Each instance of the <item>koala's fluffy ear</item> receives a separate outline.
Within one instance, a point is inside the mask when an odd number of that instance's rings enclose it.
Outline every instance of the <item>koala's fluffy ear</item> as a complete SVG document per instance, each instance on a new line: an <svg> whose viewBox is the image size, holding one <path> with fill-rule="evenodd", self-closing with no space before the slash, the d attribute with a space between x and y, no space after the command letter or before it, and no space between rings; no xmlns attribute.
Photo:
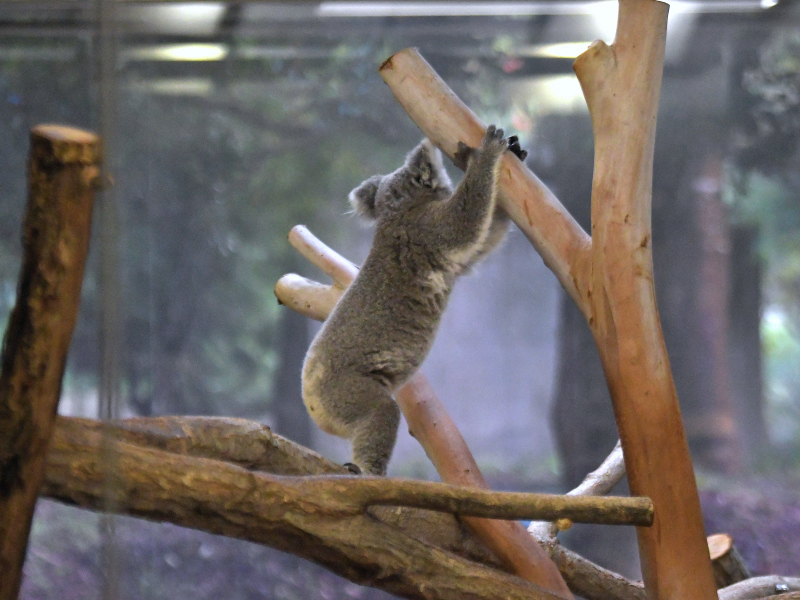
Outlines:
<svg viewBox="0 0 800 600"><path fill-rule="evenodd" d="M348 198L351 205L357 214L363 218L373 220L376 218L375 209L375 200L379 185L383 177L382 175L375 175L361 183L358 187L351 191Z"/></svg>
<svg viewBox="0 0 800 600"><path fill-rule="evenodd" d="M407 156L405 165L413 174L412 182L422 187L436 188L440 186L449 184L449 181L443 181L446 177L446 172L442 164L441 152L429 140L425 139L415 148Z"/></svg>

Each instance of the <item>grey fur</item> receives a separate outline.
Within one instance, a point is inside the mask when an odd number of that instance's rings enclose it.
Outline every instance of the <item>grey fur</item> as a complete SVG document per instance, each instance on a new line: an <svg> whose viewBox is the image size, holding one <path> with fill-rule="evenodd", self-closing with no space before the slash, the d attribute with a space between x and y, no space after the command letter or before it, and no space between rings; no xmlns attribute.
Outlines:
<svg viewBox="0 0 800 600"><path fill-rule="evenodd" d="M426 139L407 156L404 166L389 175L371 177L350 193L350 200L358 214L376 221L376 232L369 255L355 280L341 298L309 348L302 370L303 398L311 416L324 431L352 440L354 465L366 473L384 475L396 438L401 412L391 395L413 375L429 352L455 279L500 242L508 226L508 216L496 206L496 186L500 158L508 146L501 129L490 126L479 150L460 144L456 159L467 165L464 177L454 194L439 151Z"/></svg>

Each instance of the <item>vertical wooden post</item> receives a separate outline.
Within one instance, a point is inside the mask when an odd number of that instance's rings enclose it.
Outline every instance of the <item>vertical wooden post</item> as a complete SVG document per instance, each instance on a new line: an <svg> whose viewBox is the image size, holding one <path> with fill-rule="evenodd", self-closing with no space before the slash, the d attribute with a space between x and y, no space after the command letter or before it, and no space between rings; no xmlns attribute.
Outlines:
<svg viewBox="0 0 800 600"><path fill-rule="evenodd" d="M653 283L651 224L652 175L656 120L662 73L668 5L654 0L620 0L617 34L612 47L597 41L575 61L574 66L591 114L595 136L595 159L592 196L591 314L589 320L601 356L614 407L632 495L650 496L656 509L656 520L652 528L638 528L641 563L649 600L699 600L717 598L692 464L659 320Z"/></svg>
<svg viewBox="0 0 800 600"><path fill-rule="evenodd" d="M43 477L47 450L56 414L67 353L77 316L86 257L88 250L94 193L99 176L100 146L96 135L76 129L44 124L32 130L29 163L29 195L23 229L23 259L18 284L16 304L11 314L3 344L0 377L0 600L13 600L18 596L29 531L36 500Z"/></svg>

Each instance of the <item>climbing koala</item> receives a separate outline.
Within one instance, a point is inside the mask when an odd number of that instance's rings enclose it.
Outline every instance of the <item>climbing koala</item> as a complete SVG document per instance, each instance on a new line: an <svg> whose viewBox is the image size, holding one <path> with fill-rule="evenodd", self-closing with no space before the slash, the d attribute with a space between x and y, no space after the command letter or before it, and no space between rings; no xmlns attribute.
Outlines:
<svg viewBox="0 0 800 600"><path fill-rule="evenodd" d="M462 181L454 193L439 150L426 139L407 155L404 166L389 175L371 177L350 193L350 202L358 214L376 222L374 241L364 265L333 310L309 348L303 365L302 382L304 403L313 419L325 431L352 441L352 471L384 476L396 438L401 412L391 395L415 373L430 349L456 277L461 274L501 241L510 218L496 204L496 188L500 159L507 148L523 159L525 155L515 137L505 141L502 130L490 125L478 150L460 143L454 162L466 170Z"/></svg>

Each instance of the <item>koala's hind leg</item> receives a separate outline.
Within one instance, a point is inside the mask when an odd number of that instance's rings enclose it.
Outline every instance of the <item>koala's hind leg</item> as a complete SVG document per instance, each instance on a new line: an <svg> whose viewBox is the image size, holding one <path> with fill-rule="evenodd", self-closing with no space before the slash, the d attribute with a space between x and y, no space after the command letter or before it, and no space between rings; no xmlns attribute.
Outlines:
<svg viewBox="0 0 800 600"><path fill-rule="evenodd" d="M352 462L361 469L362 473L373 475L385 475L388 462L395 444L400 420L400 411L398 405L386 389L371 379L368 385L361 386L353 393L362 397L352 397L353 405L364 407L364 411L352 427L350 436L353 454Z"/></svg>

